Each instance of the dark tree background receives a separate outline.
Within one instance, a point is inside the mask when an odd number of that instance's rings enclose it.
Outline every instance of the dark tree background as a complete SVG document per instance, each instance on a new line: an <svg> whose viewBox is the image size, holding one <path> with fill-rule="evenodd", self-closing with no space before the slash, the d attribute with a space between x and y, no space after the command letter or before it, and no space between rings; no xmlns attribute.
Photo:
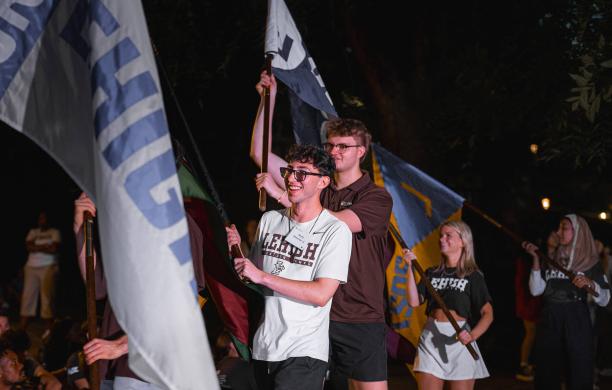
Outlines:
<svg viewBox="0 0 612 390"><path fill-rule="evenodd" d="M472 0L445 3L356 0L286 1L340 115L364 120L374 134L374 140L407 161L424 170L532 241L546 236L565 212L577 212L588 218L595 235L608 244L612 238L610 223L596 219L597 213L612 209L612 185L610 163L612 102L612 1L559 0L498 2ZM152 41L156 47L171 132L194 153L178 108L182 110L219 196L232 221L239 225L259 216L253 178L257 170L248 157L251 126L259 100L254 88L262 66L266 2L261 0L224 1L202 0L145 0L144 5ZM25 137L3 127L4 153L0 156L5 182L2 205L6 228L1 276L4 283L13 279L25 260L24 239L40 208L47 208L64 235L60 297L64 313L82 313L82 290L74 262L70 207L79 190L54 162ZM475 231L478 261L490 282L497 320L482 345L496 357L491 366L510 367L517 361L520 326L514 315L513 276L517 247L467 210L464 215ZM274 129L274 150L282 155L292 141L287 103L281 88ZM547 213L541 209L540 198L549 196L553 205ZM538 145L537 153L530 152L530 144Z"/></svg>
<svg viewBox="0 0 612 390"><path fill-rule="evenodd" d="M321 72L340 115L362 119L369 125L377 142L436 177L477 204L498 215L507 208L530 221L541 214L539 200L543 195L552 199L552 212L576 211L591 216L610 207L610 172L607 161L610 150L610 89L612 69L598 65L612 57L609 16L612 9L611 1L554 1L542 2L518 1L505 4L472 1L440 5L410 4L407 10L397 2L331 0L287 3L306 43ZM259 99L253 89L263 62L263 38L266 4L260 0L222 3L211 1L149 1L145 3L151 34L167 73L228 211L239 222L255 213L255 205L244 198L255 193L251 181L237 179L236 172L244 172L249 178L255 172L247 157L251 124ZM588 119L589 101L572 111L571 97L578 97L578 84L572 77L581 74L582 57L589 55L597 69L591 69L593 89L602 94L592 121ZM281 97L275 123L275 150L280 153L292 142L287 106ZM183 126L166 89L167 104L172 130L180 134ZM540 146L537 155L530 152L531 143Z"/></svg>

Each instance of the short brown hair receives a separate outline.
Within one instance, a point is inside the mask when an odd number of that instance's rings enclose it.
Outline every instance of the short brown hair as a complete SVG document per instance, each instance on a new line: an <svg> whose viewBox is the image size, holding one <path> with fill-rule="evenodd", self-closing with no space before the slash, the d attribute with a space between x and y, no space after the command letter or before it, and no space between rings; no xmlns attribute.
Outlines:
<svg viewBox="0 0 612 390"><path fill-rule="evenodd" d="M334 136L352 136L358 139L360 144L364 146L366 150L366 155L369 150L371 139L371 135L364 123L356 119L342 118L338 118L327 121L326 126L326 132L327 138Z"/></svg>
<svg viewBox="0 0 612 390"><path fill-rule="evenodd" d="M284 159L289 163L293 162L310 163L323 175L333 178L335 169L335 163L331 156L320 147L313 145L307 145L293 144Z"/></svg>

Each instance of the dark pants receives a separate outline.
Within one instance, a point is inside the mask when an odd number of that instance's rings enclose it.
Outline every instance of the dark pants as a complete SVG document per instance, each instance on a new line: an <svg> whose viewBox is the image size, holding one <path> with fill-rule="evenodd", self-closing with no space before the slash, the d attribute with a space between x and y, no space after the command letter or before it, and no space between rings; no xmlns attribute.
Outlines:
<svg viewBox="0 0 612 390"><path fill-rule="evenodd" d="M308 357L296 357L277 362L272 362L252 360L258 390L322 390L328 365L327 362Z"/></svg>
<svg viewBox="0 0 612 390"><path fill-rule="evenodd" d="M593 342L593 331L588 309L584 302L574 302L549 304L544 306L541 315L541 319L537 326L536 335L536 357L535 388L543 390L556 390L561 388L561 373L565 373L566 390L592 390L593 386L594 353Z"/></svg>
<svg viewBox="0 0 612 390"><path fill-rule="evenodd" d="M599 307L596 316L596 332L597 334L596 361L597 368L601 370L606 369L612 369L612 312L607 307L605 308Z"/></svg>

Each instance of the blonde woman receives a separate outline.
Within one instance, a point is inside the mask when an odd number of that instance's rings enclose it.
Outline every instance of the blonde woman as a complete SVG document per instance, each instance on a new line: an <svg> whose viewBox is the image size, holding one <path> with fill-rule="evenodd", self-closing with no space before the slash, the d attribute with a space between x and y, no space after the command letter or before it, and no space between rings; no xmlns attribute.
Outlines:
<svg viewBox="0 0 612 390"><path fill-rule="evenodd" d="M489 374L478 349L476 341L489 327L493 320L493 310L489 293L483 276L475 262L472 234L468 225L461 221L451 221L443 224L440 229L440 248L443 259L439 266L427 269L425 273L459 325L463 329L456 338L455 331L442 310L428 292L422 281L417 287L412 269L412 260L417 258L411 250L405 249L403 259L409 264L407 285L409 305L415 307L427 302L426 313L428 318L419 340L417 354L414 364L419 389L442 390L446 381L451 390L473 389L476 379L488 377ZM474 360L464 345L471 343L480 356L480 360ZM470 324L475 324L474 328L470 328Z"/></svg>

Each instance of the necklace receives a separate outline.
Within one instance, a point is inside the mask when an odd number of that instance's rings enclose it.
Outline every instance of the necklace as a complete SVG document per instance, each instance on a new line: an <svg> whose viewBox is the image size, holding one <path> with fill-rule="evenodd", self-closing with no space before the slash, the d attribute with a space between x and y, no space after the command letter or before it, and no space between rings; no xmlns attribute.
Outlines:
<svg viewBox="0 0 612 390"><path fill-rule="evenodd" d="M309 232L309 234L311 234L318 220L324 209L325 208L321 208L321 209L310 229ZM293 209L289 208L287 213L288 215L288 226L290 232L292 229L291 222L292 210Z"/></svg>
<svg viewBox="0 0 612 390"><path fill-rule="evenodd" d="M441 269L443 277L444 276L452 276L456 274L456 267L445 267ZM447 270L451 270L451 272L447 272Z"/></svg>

